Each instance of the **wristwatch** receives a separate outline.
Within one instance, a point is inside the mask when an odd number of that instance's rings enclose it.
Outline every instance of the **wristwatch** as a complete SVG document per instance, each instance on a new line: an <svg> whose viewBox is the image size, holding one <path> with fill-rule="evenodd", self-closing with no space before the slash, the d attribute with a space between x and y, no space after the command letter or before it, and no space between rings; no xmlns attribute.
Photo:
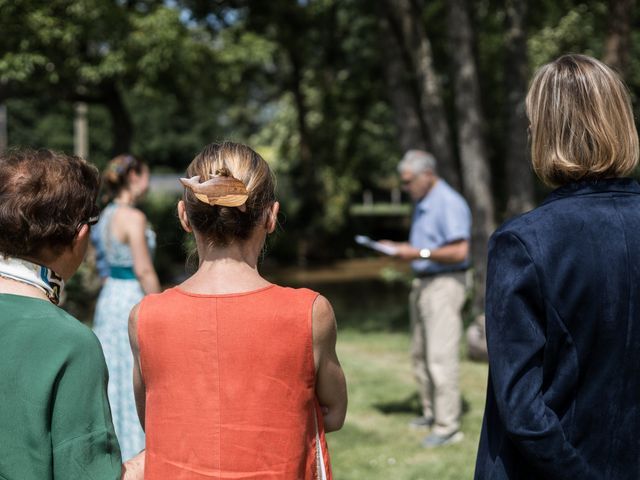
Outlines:
<svg viewBox="0 0 640 480"><path fill-rule="evenodd" d="M431 257L431 250L429 249L425 248L419 250L419 254L420 258L425 259L427 259Z"/></svg>

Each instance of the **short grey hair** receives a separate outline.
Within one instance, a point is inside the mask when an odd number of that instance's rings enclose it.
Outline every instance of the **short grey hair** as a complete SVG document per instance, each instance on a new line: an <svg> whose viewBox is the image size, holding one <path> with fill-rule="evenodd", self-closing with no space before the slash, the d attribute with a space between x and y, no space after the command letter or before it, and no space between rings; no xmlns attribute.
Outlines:
<svg viewBox="0 0 640 480"><path fill-rule="evenodd" d="M436 158L431 154L422 150L408 150L404 155L397 168L399 172L406 171L410 171L415 174L430 171L436 173Z"/></svg>

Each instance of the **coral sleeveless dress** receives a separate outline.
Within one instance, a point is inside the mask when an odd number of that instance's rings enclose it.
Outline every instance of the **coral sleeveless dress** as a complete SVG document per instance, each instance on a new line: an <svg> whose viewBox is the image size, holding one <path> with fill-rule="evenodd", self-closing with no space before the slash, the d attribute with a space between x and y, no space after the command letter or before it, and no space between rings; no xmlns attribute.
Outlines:
<svg viewBox="0 0 640 480"><path fill-rule="evenodd" d="M142 372L146 390L146 451L145 480L254 479L313 480L332 480L320 406L315 395L315 372L312 341L312 306L318 294L310 290L287 288L271 285L258 290L234 294L205 295L189 293L177 288L145 297L139 309L138 335Z"/></svg>

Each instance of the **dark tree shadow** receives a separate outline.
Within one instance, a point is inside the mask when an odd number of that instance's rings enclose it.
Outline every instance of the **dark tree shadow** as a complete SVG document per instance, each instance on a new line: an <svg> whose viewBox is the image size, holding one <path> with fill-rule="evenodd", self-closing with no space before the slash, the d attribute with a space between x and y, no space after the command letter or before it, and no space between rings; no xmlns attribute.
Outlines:
<svg viewBox="0 0 640 480"><path fill-rule="evenodd" d="M382 403L373 404L373 407L385 415L403 413L409 413L418 416L422 414L419 396L417 392L401 400ZM470 411L471 407L469 402L462 396L462 414L465 415Z"/></svg>
<svg viewBox="0 0 640 480"><path fill-rule="evenodd" d="M374 404L373 407L385 415L401 413L411 413L417 415L421 415L421 408L418 394L417 392L401 400L383 403Z"/></svg>
<svg viewBox="0 0 640 480"><path fill-rule="evenodd" d="M407 286L400 282L385 282L381 280L365 280L328 284L308 285L308 287L318 291L331 301L338 321L339 328L353 329L363 333L384 331L401 332L409 332L409 319L408 302L409 290Z"/></svg>

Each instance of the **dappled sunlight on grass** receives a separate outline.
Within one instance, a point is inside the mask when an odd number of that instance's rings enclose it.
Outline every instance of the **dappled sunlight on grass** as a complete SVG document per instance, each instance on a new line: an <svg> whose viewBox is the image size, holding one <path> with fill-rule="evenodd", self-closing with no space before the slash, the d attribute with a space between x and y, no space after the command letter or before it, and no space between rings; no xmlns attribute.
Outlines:
<svg viewBox="0 0 640 480"><path fill-rule="evenodd" d="M463 418L464 439L461 443L434 450L425 450L419 444L427 432L411 430L408 426L408 421L419 413L419 403L409 363L409 335L405 332L363 331L349 328L339 331L338 352L347 377L349 389L349 409L344 429L328 436L331 457L335 478L343 480L379 479L416 480L458 480L472 478L483 410L487 370L486 365L463 361L461 373L465 412Z"/></svg>

